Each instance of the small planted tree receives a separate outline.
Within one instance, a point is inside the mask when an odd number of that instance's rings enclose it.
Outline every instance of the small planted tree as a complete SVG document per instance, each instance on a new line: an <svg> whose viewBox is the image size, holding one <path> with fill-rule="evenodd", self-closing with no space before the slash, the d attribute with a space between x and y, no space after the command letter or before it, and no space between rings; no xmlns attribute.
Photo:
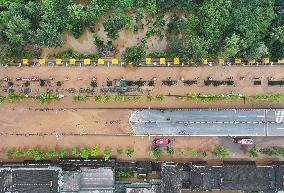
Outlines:
<svg viewBox="0 0 284 193"><path fill-rule="evenodd" d="M99 152L100 152L100 148L99 145L95 145L95 146L91 148L91 156L94 157L98 156Z"/></svg>
<svg viewBox="0 0 284 193"><path fill-rule="evenodd" d="M103 95L102 100L104 103L111 101L110 100L110 96L108 95Z"/></svg>
<svg viewBox="0 0 284 193"><path fill-rule="evenodd" d="M150 95L147 96L147 101L149 102L153 101L154 97Z"/></svg>
<svg viewBox="0 0 284 193"><path fill-rule="evenodd" d="M109 160L111 156L111 152L110 149L107 148L104 150L103 157L105 161Z"/></svg>
<svg viewBox="0 0 284 193"><path fill-rule="evenodd" d="M247 152L249 153L249 157L256 158L258 157L258 153L256 148L252 148Z"/></svg>
<svg viewBox="0 0 284 193"><path fill-rule="evenodd" d="M208 155L208 151L203 151L202 154L203 157L207 157Z"/></svg>
<svg viewBox="0 0 284 193"><path fill-rule="evenodd" d="M77 155L78 157L78 152L77 148L73 148L71 151L71 155L76 157Z"/></svg>
<svg viewBox="0 0 284 193"><path fill-rule="evenodd" d="M181 101L185 101L186 99L186 97L184 96L180 96L177 98Z"/></svg>
<svg viewBox="0 0 284 193"><path fill-rule="evenodd" d="M84 159L88 159L90 155L90 150L88 148L84 147L82 148L80 148L80 157Z"/></svg>
<svg viewBox="0 0 284 193"><path fill-rule="evenodd" d="M14 151L10 149L9 149L5 151L6 156L11 157L14 155Z"/></svg>
<svg viewBox="0 0 284 193"><path fill-rule="evenodd" d="M64 150L60 151L60 152L59 156L60 154L60 158L64 158L64 157L68 156L68 151L67 150Z"/></svg>
<svg viewBox="0 0 284 193"><path fill-rule="evenodd" d="M114 96L114 101L117 102L117 103L122 101L122 96L116 93Z"/></svg>
<svg viewBox="0 0 284 193"><path fill-rule="evenodd" d="M34 150L30 148L30 149L27 150L25 154L25 155L29 157L33 157L34 151Z"/></svg>
<svg viewBox="0 0 284 193"><path fill-rule="evenodd" d="M136 102L140 102L142 100L142 96L141 95L138 95L134 96L134 101Z"/></svg>
<svg viewBox="0 0 284 193"><path fill-rule="evenodd" d="M34 160L37 161L42 160L42 159L44 155L44 153L42 151L38 150L34 150L33 155Z"/></svg>
<svg viewBox="0 0 284 193"><path fill-rule="evenodd" d="M213 149L212 154L213 156L223 159L229 156L230 154L229 150L226 148L219 148L214 150Z"/></svg>
<svg viewBox="0 0 284 193"><path fill-rule="evenodd" d="M159 158L161 156L163 152L160 148L155 148L157 149L151 150L148 151L148 155L151 157Z"/></svg>
<svg viewBox="0 0 284 193"><path fill-rule="evenodd" d="M99 103L100 103L102 98L101 97L100 95L95 95L93 98L94 102Z"/></svg>
<svg viewBox="0 0 284 193"><path fill-rule="evenodd" d="M118 155L122 155L124 152L122 149L118 148L116 151Z"/></svg>
<svg viewBox="0 0 284 193"><path fill-rule="evenodd" d="M157 95L156 98L158 101L163 101L164 99L164 95Z"/></svg>
<svg viewBox="0 0 284 193"><path fill-rule="evenodd" d="M16 148L15 152L15 156L18 157L20 157L24 155L24 153L21 148L17 147L19 148Z"/></svg>
<svg viewBox="0 0 284 193"><path fill-rule="evenodd" d="M198 152L195 150L190 150L189 154L190 154L191 157L197 157L198 156Z"/></svg>
<svg viewBox="0 0 284 193"><path fill-rule="evenodd" d="M168 154L172 156L173 154L174 156L175 151L173 150L175 149L169 148L167 151Z"/></svg>
<svg viewBox="0 0 284 193"><path fill-rule="evenodd" d="M133 158L134 150L133 148L128 148L126 151L126 153L127 157L131 158L132 156Z"/></svg>
<svg viewBox="0 0 284 193"><path fill-rule="evenodd" d="M47 153L46 151L46 155L49 159L50 158L57 156L57 154L55 150L53 149L48 149Z"/></svg>

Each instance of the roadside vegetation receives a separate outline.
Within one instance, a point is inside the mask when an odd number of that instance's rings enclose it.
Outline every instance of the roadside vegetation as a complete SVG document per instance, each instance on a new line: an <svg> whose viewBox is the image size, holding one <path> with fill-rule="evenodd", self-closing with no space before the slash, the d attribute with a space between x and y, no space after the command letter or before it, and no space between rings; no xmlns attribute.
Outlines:
<svg viewBox="0 0 284 193"><path fill-rule="evenodd" d="M107 103L113 101L117 103L133 101L137 103L141 102L142 100L146 100L149 102L157 101L162 102L168 98L172 98L174 97L178 100L182 102L196 102L205 103L222 101L226 102L235 101L248 100L248 101L261 103L262 102L276 102L276 103L284 101L284 94L280 93L270 94L260 94L253 96L244 96L240 94L233 93L227 94L206 94L208 95L197 93L190 93L186 95L158 95L154 96L148 95L149 96L139 95L121 95L117 93L113 95L109 95L105 94L92 96L86 95L73 95L71 100L75 103L82 102L86 103L87 101L91 100L95 103ZM10 103L27 99L37 99L41 105L59 100L56 94L52 93L50 94L46 93L42 93L38 96L26 96L19 93L13 92L5 96L0 96L0 104L6 100Z"/></svg>
<svg viewBox="0 0 284 193"><path fill-rule="evenodd" d="M78 148L57 150L55 149L49 149L25 148L21 148L5 149L5 155L11 158L33 159L37 161L45 159L53 159L77 157L85 159L94 158L102 158L107 161L113 157L120 159L124 159L126 158L130 159L134 157L135 151L133 147L129 147L125 149L119 148L115 150L107 147L102 150L99 145L96 145L92 147L84 147ZM217 147L211 150L202 150L202 151L194 149L182 149L168 148L167 150L157 147L148 151L146 156L150 159L158 159L162 156L169 156L179 158L202 159L207 159L207 157L221 159L225 159L231 157L229 149L222 147ZM243 153L252 159L256 159L261 155L265 157L284 157L284 147L278 147L254 148L254 147ZM122 175L118 177L124 177L124 174L120 174Z"/></svg>
<svg viewBox="0 0 284 193"><path fill-rule="evenodd" d="M283 16L284 4L282 0L240 0L236 1L230 0L195 0L191 1L185 0L176 1L166 0L91 0L84 4L77 3L73 0L42 0L38 1L26 0L1 0L0 5L1 9L0 20L1 31L0 36L0 63L7 63L16 58L24 58L40 57L42 47L54 48L63 46L62 31L70 31L75 38L79 38L85 27L94 34L94 41L98 48L98 52L90 55L79 55L70 51L61 55L50 55L54 57L63 57L96 58L100 56L113 56L116 52L111 42L119 38L119 32L129 28L134 34L147 27L146 36L141 38L139 43L125 50L122 59L137 65L145 56L147 48L147 42L150 37L156 36L167 41L167 49L163 52L153 52L148 56L157 57L169 57L192 58L195 63L201 63L202 58L213 58L222 57L226 58L241 57L248 59L266 57L278 58L284 56L284 21ZM96 35L98 30L95 26L99 19L103 19L102 25L107 35L107 44Z"/></svg>

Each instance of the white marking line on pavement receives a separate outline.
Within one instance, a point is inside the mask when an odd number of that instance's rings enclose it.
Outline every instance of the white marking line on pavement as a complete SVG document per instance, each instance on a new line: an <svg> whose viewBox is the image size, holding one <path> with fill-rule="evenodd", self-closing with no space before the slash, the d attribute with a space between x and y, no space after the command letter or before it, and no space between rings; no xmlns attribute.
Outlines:
<svg viewBox="0 0 284 193"><path fill-rule="evenodd" d="M283 122L284 115L284 111L282 110L277 110L279 111L275 111L276 117L276 122L279 123Z"/></svg>
<svg viewBox="0 0 284 193"><path fill-rule="evenodd" d="M284 130L284 128L278 128L276 129L283 130Z"/></svg>

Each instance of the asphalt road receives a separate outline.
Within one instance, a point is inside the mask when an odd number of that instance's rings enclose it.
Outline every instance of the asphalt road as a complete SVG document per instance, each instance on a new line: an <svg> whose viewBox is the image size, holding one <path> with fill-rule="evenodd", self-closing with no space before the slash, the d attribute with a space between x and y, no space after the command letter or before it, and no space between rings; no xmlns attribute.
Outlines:
<svg viewBox="0 0 284 193"><path fill-rule="evenodd" d="M279 109L277 110L266 109L252 110L237 110L233 109L223 110L207 110L203 109L183 110L145 110L138 110L131 115L130 120L133 130L136 135L146 134L157 135L178 135L180 134L194 136L284 136L284 124L283 120L284 116L284 110Z"/></svg>

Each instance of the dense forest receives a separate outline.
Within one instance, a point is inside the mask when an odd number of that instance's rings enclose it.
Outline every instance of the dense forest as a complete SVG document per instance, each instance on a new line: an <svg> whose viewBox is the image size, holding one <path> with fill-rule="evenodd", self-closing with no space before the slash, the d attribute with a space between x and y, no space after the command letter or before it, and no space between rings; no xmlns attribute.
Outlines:
<svg viewBox="0 0 284 193"><path fill-rule="evenodd" d="M199 61L203 58L212 57L236 57L253 58L270 57L277 58L284 57L284 0L278 0L154 0L89 0L82 4L78 3L74 0L0 0L0 42L0 63L6 63L12 58L29 57L40 57L41 47L60 47L62 43L62 32L67 29L77 38L82 34L84 27L88 27L92 32L96 33L95 24L100 18L104 17L103 26L109 39L106 45L97 35L94 41L100 50L116 49L111 46L111 41L119 37L119 31L130 27L134 33L146 25L150 26L146 35L138 45L126 49L122 56L124 60L136 63L146 56L145 47L148 38L154 35L167 39L168 45L167 51L163 53L155 52L149 56L161 56L168 57L175 56L183 58L191 58L195 61ZM170 20L165 21L164 17L167 12L171 14ZM147 18L147 23L141 22Z"/></svg>

